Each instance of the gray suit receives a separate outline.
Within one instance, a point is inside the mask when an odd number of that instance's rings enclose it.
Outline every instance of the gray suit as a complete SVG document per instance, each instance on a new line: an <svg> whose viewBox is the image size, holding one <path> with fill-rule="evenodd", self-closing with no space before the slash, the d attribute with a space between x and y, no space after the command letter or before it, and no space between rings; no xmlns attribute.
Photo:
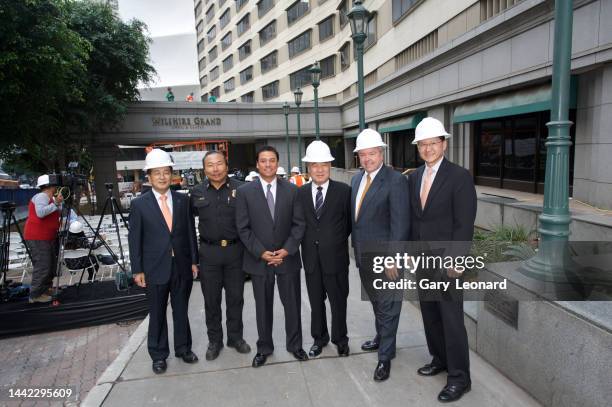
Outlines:
<svg viewBox="0 0 612 407"><path fill-rule="evenodd" d="M301 265L299 246L305 230L305 222L296 186L282 179L277 180L274 221L272 218L260 180L256 180L237 188L236 213L236 223L239 236L246 249L243 260L243 270L251 275L255 300L258 332L257 352L266 355L271 354L274 348L272 338L274 284L277 280L279 288L279 295L283 304L285 313L286 346L288 351L294 352L302 348L300 271ZM278 267L268 266L261 256L266 251L273 251L285 248L289 254Z"/></svg>
<svg viewBox="0 0 612 407"><path fill-rule="evenodd" d="M390 242L407 241L409 236L410 203L408 183L406 177L397 172L390 167L383 165L373 181L362 202L357 221L355 215L357 195L361 180L365 174L365 170L355 175L351 182L352 189L351 202L351 217L353 221L352 232L352 242L355 252L355 257L363 285L371 281L372 270L360 266L360 246L368 242ZM379 343L378 355L380 361L388 361L395 357L396 334L402 305L401 300L386 300L378 298L371 300L375 316L376 337L375 341Z"/></svg>

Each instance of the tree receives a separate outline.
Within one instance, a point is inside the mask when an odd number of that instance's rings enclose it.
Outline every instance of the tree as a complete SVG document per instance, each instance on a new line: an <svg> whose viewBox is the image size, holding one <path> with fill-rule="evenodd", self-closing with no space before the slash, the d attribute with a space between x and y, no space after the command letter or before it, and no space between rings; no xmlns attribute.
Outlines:
<svg viewBox="0 0 612 407"><path fill-rule="evenodd" d="M118 124L124 117L128 103L138 99L137 86L139 82L148 83L155 71L147 62L150 39L145 35L146 25L136 20L125 23L115 16L109 6L97 2L66 0L7 0L0 5L0 108L3 113L0 119L0 131L4 134L0 143L0 157L5 159L7 168L18 168L42 171L64 170L68 161L76 160L86 164L91 162L87 149L95 135Z"/></svg>

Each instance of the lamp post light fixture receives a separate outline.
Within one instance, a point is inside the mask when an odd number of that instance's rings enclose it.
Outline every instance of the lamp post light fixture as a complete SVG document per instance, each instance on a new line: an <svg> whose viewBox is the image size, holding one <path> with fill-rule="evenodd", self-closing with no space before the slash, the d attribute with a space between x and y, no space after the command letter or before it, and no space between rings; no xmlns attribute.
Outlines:
<svg viewBox="0 0 612 407"><path fill-rule="evenodd" d="M291 168L290 147L289 135L288 124L288 117L290 109L289 103L288 102L284 102L283 107L283 111L285 118L286 141L287 155L287 168Z"/></svg>
<svg viewBox="0 0 612 407"><path fill-rule="evenodd" d="M351 36L356 46L357 55L358 85L359 128L361 132L365 127L364 86L363 57L364 43L368 35L368 24L371 14L362 4L362 0L355 0L353 7L347 15L350 22L352 35Z"/></svg>
<svg viewBox="0 0 612 407"><path fill-rule="evenodd" d="M301 134L300 111L300 106L302 101L303 91L298 87L294 92L295 102L297 109L297 132L298 154L298 158L299 168L302 169L302 165L301 158L302 157L301 150Z"/></svg>
<svg viewBox="0 0 612 407"><path fill-rule="evenodd" d="M311 72L312 78L312 84L314 91L314 102L315 124L315 130L316 140L320 140L319 114L318 105L318 88L320 84L321 74L321 69L318 61L315 61L313 65L309 69L310 74Z"/></svg>

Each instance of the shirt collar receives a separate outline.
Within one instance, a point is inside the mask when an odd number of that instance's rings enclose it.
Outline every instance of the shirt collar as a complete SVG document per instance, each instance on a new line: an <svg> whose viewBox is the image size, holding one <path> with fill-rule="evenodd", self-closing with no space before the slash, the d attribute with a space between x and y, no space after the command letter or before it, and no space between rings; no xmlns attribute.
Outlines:
<svg viewBox="0 0 612 407"><path fill-rule="evenodd" d="M225 187L226 188L228 188L229 187L230 179L229 177L226 177L225 180L219 189L220 190ZM215 189L209 179L207 179L206 182L206 189L212 188Z"/></svg>
<svg viewBox="0 0 612 407"><path fill-rule="evenodd" d="M263 178L259 177L259 179L264 189L267 189L267 185L270 184L272 187L272 189L275 189L277 184L277 177L273 177L275 178L270 183L266 182Z"/></svg>
<svg viewBox="0 0 612 407"><path fill-rule="evenodd" d="M323 191L327 190L328 186L329 188L329 182L330 184L329 178L326 182L320 185L317 185L313 180L312 185L312 189L315 191L317 191L317 187L320 186L321 186Z"/></svg>
<svg viewBox="0 0 612 407"><path fill-rule="evenodd" d="M438 162L431 167L433 170L434 175L436 173L437 173L440 167L442 162L444 159L444 157L442 157ZM426 163L425 165L426 169L429 168Z"/></svg>
<svg viewBox="0 0 612 407"><path fill-rule="evenodd" d="M159 192L152 188L151 191L152 191L154 195L156 200L159 201L161 194ZM171 198L171 191L169 188L165 195L168 196L170 200Z"/></svg>
<svg viewBox="0 0 612 407"><path fill-rule="evenodd" d="M375 178L375 177L380 171L383 167L384 166L384 162L383 162L378 169L374 170L373 172L369 173L371 179ZM367 176L369 174L364 170L365 175Z"/></svg>

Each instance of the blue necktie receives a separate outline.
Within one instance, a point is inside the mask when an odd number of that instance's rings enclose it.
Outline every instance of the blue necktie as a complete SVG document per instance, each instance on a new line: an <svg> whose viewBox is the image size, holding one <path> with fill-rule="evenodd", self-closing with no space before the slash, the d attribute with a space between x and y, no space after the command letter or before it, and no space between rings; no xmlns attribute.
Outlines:
<svg viewBox="0 0 612 407"><path fill-rule="evenodd" d="M318 191L316 195L315 204L315 211L317 219L320 218L320 214L323 203L323 198L322 191L323 187L318 185L317 189Z"/></svg>
<svg viewBox="0 0 612 407"><path fill-rule="evenodd" d="M268 183L267 187L267 191L266 196L267 202L271 215L273 222L274 220L274 216L275 204L273 194L272 195L271 189L272 185Z"/></svg>

